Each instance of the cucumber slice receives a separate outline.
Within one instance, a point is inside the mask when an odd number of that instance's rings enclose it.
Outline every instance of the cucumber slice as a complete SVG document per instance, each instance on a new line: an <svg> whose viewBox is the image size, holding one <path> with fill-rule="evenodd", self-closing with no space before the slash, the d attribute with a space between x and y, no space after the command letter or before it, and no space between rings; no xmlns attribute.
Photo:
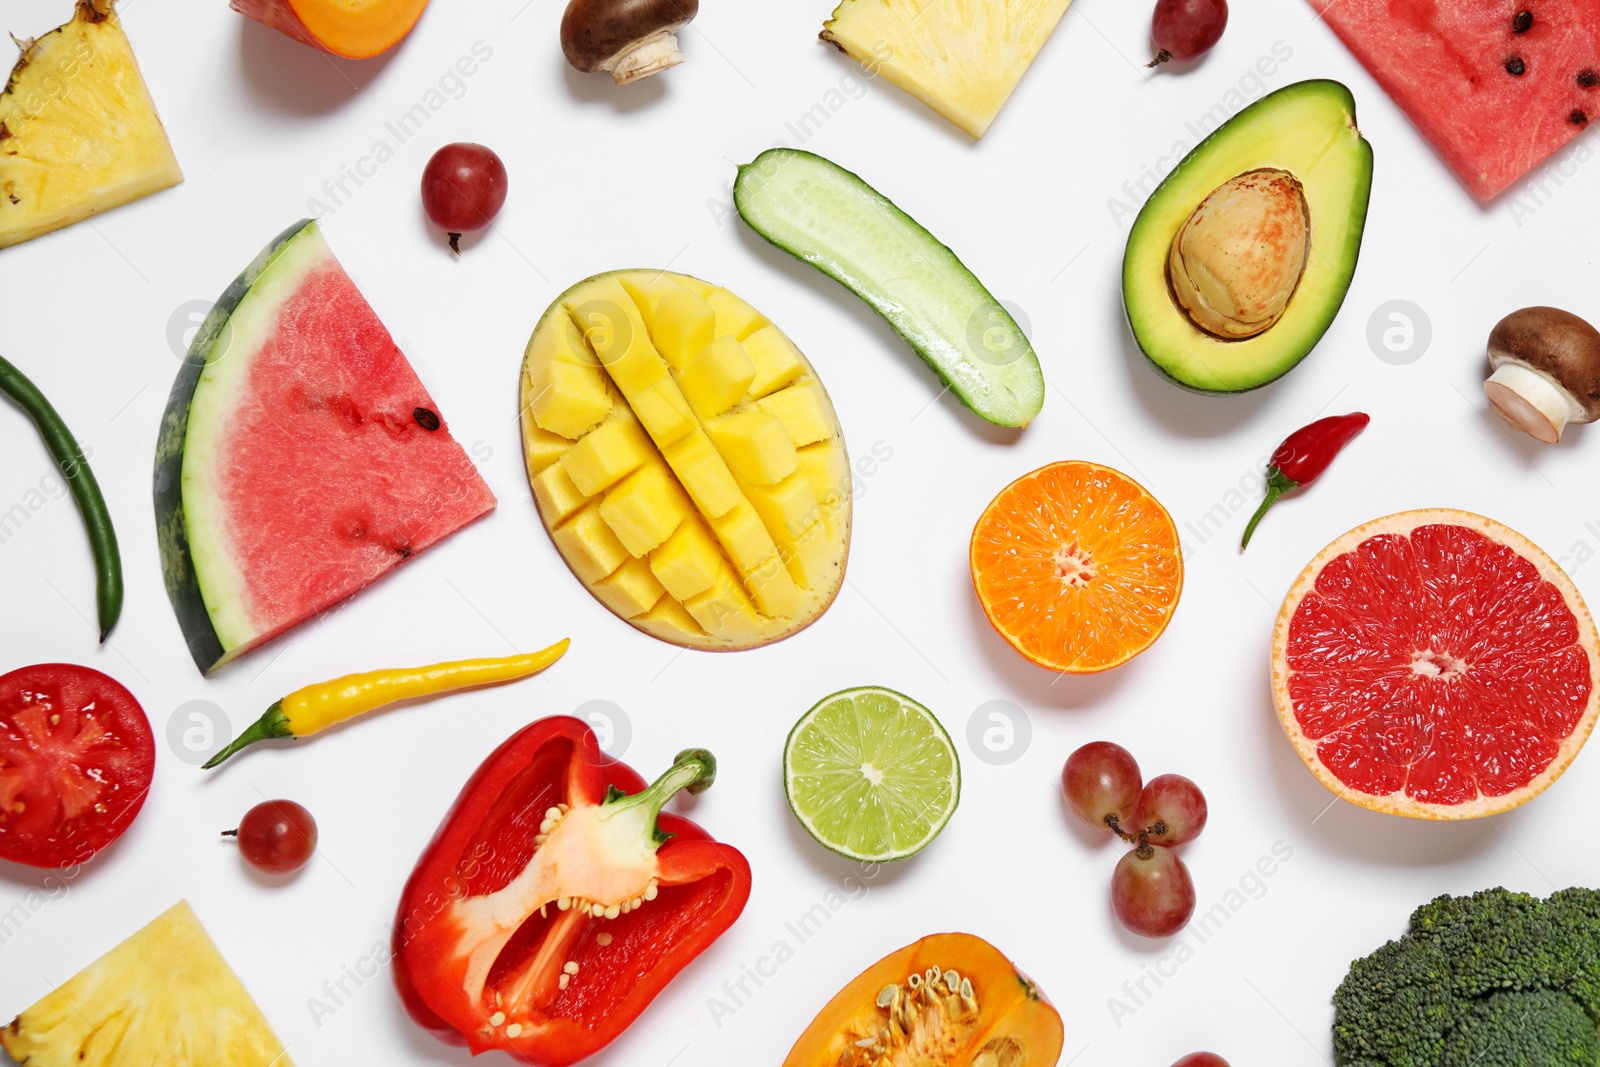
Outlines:
<svg viewBox="0 0 1600 1067"><path fill-rule="evenodd" d="M889 322L954 393L977 415L998 426L1025 427L1043 406L1044 382L1037 356L1015 320L947 247L858 176L811 152L781 148L768 150L738 170L733 202L744 221L765 239L845 285Z"/></svg>

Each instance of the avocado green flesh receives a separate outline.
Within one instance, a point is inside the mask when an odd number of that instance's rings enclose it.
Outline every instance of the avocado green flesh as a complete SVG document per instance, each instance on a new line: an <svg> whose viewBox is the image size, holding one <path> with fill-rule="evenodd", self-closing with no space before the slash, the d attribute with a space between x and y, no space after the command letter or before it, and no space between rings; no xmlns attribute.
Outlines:
<svg viewBox="0 0 1600 1067"><path fill-rule="evenodd" d="M197 331L171 392L157 443L154 485L155 509L165 585L192 657L202 673L208 673L266 638L250 623L237 569L226 545L209 463L239 392L235 385L248 371L252 357L275 325L277 309L293 294L307 269L330 253L314 221L302 220L279 235L230 285Z"/></svg>
<svg viewBox="0 0 1600 1067"><path fill-rule="evenodd" d="M768 241L835 279L862 298L890 323L955 394L981 418L1001 426L1023 427L1038 414L1044 398L1044 377L1030 343L1010 315L950 249L860 178L812 152L773 148L739 169L734 202L743 220Z"/></svg>
<svg viewBox="0 0 1600 1067"><path fill-rule="evenodd" d="M1333 321L1350 286L1360 250L1372 179L1373 152L1356 127L1354 100L1346 87L1331 80L1301 82L1273 93L1245 109L1196 147L1152 194L1134 224L1128 240L1123 269L1123 297L1128 320L1141 350L1157 369L1178 384L1202 393L1236 393L1266 385L1291 370L1311 351ZM1282 317L1264 332L1243 340L1223 340L1198 328L1171 295L1166 267L1172 242L1195 208L1218 187L1239 174L1263 168L1281 169L1294 175L1302 184L1309 211L1309 253L1306 268Z"/></svg>

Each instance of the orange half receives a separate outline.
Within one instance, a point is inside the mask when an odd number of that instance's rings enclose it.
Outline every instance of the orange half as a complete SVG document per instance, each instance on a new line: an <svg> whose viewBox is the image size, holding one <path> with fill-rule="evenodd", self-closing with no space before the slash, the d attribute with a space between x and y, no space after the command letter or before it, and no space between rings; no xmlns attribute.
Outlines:
<svg viewBox="0 0 1600 1067"><path fill-rule="evenodd" d="M970 562L975 591L992 626L1022 655L1039 666L1063 673L1097 673L1119 665L1148 648L1168 626L1183 587L1183 566L1177 530L1167 510L1138 483L1115 469L1081 460L1052 463L1014 481L993 499L977 522L971 539Z"/></svg>

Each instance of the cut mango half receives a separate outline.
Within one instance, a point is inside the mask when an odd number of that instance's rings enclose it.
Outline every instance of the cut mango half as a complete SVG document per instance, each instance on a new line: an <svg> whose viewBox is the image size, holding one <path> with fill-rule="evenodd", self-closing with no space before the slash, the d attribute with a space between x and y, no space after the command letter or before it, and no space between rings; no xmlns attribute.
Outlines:
<svg viewBox="0 0 1600 1067"><path fill-rule="evenodd" d="M624 270L588 278L564 292L543 314L526 349L521 378L521 418L526 466L541 519L569 568L607 609L646 633L683 647L728 650L758 647L800 631L827 610L842 584L850 540L852 488L844 437L831 402L809 361L778 328L733 293L693 277L650 270Z"/></svg>

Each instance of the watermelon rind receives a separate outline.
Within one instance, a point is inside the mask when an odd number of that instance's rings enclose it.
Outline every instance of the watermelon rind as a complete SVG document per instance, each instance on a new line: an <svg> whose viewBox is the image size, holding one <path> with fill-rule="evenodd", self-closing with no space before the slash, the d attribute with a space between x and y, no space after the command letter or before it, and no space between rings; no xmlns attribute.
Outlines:
<svg viewBox="0 0 1600 1067"><path fill-rule="evenodd" d="M224 358L251 326L270 321L270 309L289 287L272 285L275 279L293 280L304 257L326 253L326 246L314 221L305 218L280 233L227 288L197 330L170 393L157 443L154 476L154 503L164 582L191 656L202 673L209 673L226 662L250 637L232 573L216 564L220 554L204 493L186 493L185 453L190 446L190 424L214 424L215 406L222 403L223 390L209 389L210 383L243 370L244 360L229 364Z"/></svg>

